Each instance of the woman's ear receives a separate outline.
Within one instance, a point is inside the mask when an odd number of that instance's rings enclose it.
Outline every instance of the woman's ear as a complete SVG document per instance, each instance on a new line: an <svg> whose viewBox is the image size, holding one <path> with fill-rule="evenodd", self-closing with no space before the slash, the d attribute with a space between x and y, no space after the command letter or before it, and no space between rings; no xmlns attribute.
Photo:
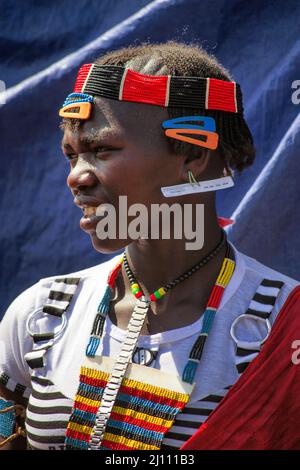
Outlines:
<svg viewBox="0 0 300 470"><path fill-rule="evenodd" d="M212 152L211 150L207 149L203 149L202 153L197 157L186 157L183 163L182 168L182 173L181 177L184 182L189 182L189 171L191 171L197 181L219 177L220 169L216 156L216 152ZM215 161L211 162L213 158Z"/></svg>

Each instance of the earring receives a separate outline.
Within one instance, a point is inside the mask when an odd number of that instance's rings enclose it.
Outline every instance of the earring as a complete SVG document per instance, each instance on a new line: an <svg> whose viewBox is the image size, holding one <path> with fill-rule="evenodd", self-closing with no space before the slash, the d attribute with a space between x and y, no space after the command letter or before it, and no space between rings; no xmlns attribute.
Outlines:
<svg viewBox="0 0 300 470"><path fill-rule="evenodd" d="M231 176L222 177L216 179L197 182L191 171L191 175L189 172L189 183L183 184L179 184L171 186L165 187L161 187L162 194L166 197L172 197L184 195L191 194L206 192L215 191L228 188L234 186L234 182Z"/></svg>
<svg viewBox="0 0 300 470"><path fill-rule="evenodd" d="M224 177L228 176L233 177L233 172L230 167L226 166L227 167L224 167L223 171L223 175Z"/></svg>
<svg viewBox="0 0 300 470"><path fill-rule="evenodd" d="M191 185L192 186L196 185L199 186L200 186L200 183L196 181L195 177L194 176L192 171L190 170L188 170L189 182Z"/></svg>

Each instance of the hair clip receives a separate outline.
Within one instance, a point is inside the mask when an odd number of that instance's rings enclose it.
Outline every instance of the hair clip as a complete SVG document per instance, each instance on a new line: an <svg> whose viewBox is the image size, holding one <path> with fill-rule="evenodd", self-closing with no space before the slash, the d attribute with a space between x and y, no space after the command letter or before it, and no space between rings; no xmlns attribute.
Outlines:
<svg viewBox="0 0 300 470"><path fill-rule="evenodd" d="M66 99L62 107L59 112L60 117L67 118L73 118L87 120L91 116L92 105L95 101L94 97L90 95L83 93L71 93Z"/></svg>
<svg viewBox="0 0 300 470"><path fill-rule="evenodd" d="M165 131L165 135L171 138L214 150L218 147L219 136L216 132L215 118L204 116L186 116L164 121L161 125ZM195 138L187 136L186 134L194 135L198 135L205 138L205 140ZM200 124L189 124L192 122L200 122Z"/></svg>

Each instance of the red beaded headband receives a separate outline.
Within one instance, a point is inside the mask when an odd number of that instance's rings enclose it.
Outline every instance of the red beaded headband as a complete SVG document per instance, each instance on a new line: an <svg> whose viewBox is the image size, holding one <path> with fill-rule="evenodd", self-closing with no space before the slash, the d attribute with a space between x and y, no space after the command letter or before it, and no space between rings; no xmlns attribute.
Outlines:
<svg viewBox="0 0 300 470"><path fill-rule="evenodd" d="M80 69L76 81L73 94L69 95L59 113L61 117L88 119L90 115L94 95L122 101L137 102L167 107L188 107L211 110L218 110L233 113L243 114L242 95L240 87L238 83L211 78L172 76L152 76L139 73L121 66L90 64L85 64Z"/></svg>

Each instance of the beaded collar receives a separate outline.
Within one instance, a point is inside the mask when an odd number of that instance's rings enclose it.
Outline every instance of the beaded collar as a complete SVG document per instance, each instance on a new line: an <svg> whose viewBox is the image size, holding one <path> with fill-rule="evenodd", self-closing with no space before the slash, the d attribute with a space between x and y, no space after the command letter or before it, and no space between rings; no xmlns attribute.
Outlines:
<svg viewBox="0 0 300 470"><path fill-rule="evenodd" d="M93 341L88 344L86 362L81 369L79 384L67 430L65 444L67 449L80 449L101 450L105 449L124 450L159 450L165 434L172 426L177 414L182 410L188 401L193 390L196 371L202 356L204 346L226 287L230 281L235 265L232 248L227 244L226 254L214 286L212 290L204 313L202 329L191 351L181 379L173 374L165 373L159 370L130 363L144 321L150 304L150 299L143 295L138 299L127 329L126 336L117 359L96 356L97 347ZM96 326L100 323L101 316L105 318L109 310L108 289L102 300L102 310L98 310L96 317ZM108 278L108 287L112 290L124 259L121 259ZM92 339L96 339L92 333Z"/></svg>

